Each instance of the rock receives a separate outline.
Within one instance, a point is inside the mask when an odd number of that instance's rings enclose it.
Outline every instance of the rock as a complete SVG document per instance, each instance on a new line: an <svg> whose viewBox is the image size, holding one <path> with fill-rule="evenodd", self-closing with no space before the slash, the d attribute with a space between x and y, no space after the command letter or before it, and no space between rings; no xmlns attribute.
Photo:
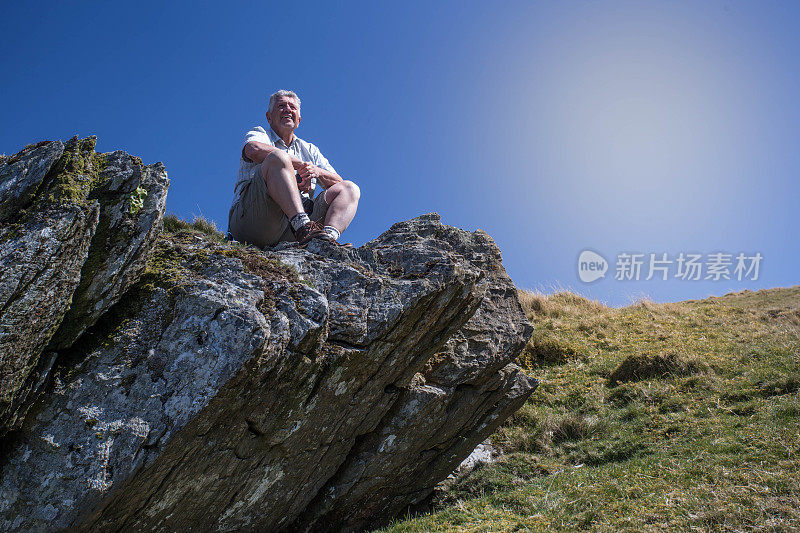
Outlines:
<svg viewBox="0 0 800 533"><path fill-rule="evenodd" d="M372 433L361 437L357 445L297 523L304 529L351 528L362 529L369 523L388 521L408 506L422 500L510 415L522 406L535 387L535 381L529 380L512 361L518 356L533 330L519 304L515 287L502 267L500 252L490 237L483 231L472 233L441 225L438 216L427 216L394 225L386 235L368 244L382 256L392 258L393 264L416 273L421 266L445 260L432 254L427 250L441 250L452 259L484 274L477 286L482 295L469 319L425 365L418 377L399 393L399 398ZM410 432L413 438L402 438Z"/></svg>
<svg viewBox="0 0 800 533"><path fill-rule="evenodd" d="M43 380L52 361L50 355L43 360L44 368L39 372L34 371L49 340L70 304L72 295L80 280L80 270L86 258L92 234L98 222L98 205L94 203L85 207L69 206L44 210L34 214L20 228L22 235L16 238L9 237L0 244L0 420L0 435L8 428L18 424L24 412L20 407L31 391Z"/></svg>
<svg viewBox="0 0 800 533"><path fill-rule="evenodd" d="M343 249L315 240L304 250L288 243L266 253L187 230L161 237L141 279L70 348L59 350L48 391L31 409L21 430L6 445L0 484L0 527L4 530L36 531L70 527L88 531L122 530L145 531L207 530L244 531L360 529L380 523L425 496L531 394L537 384L512 363L532 332L492 240L483 232L470 233L442 225L436 214L397 224L359 249Z"/></svg>
<svg viewBox="0 0 800 533"><path fill-rule="evenodd" d="M101 198L98 228L93 236L88 257L82 268L81 280L63 324L52 341L51 348L56 350L68 347L107 310L112 306L131 285L137 281L144 270L153 244L159 233L166 203L168 184L164 167L160 162L145 167L139 159L121 151L102 154L102 165L98 170L98 183L91 196Z"/></svg>
<svg viewBox="0 0 800 533"><path fill-rule="evenodd" d="M147 253L158 232L165 202L167 181L162 164L143 167L141 161L121 152L98 154L94 153L95 137L80 140L76 137L64 144L59 141L47 141L30 146L14 156L0 160L0 378L0 436L19 425L38 388L46 381L57 350L66 348L135 282L146 264ZM132 196L146 190L141 207L132 208Z"/></svg>
<svg viewBox="0 0 800 533"><path fill-rule="evenodd" d="M474 470L479 464L489 464L497 461L500 452L488 440L478 445L469 456L460 463L458 467L451 476L455 479L464 476Z"/></svg>
<svg viewBox="0 0 800 533"><path fill-rule="evenodd" d="M37 144L28 146L16 155L0 160L0 224L15 217L21 209L33 203L45 177L55 163L62 155L65 146L59 141L44 141Z"/></svg>

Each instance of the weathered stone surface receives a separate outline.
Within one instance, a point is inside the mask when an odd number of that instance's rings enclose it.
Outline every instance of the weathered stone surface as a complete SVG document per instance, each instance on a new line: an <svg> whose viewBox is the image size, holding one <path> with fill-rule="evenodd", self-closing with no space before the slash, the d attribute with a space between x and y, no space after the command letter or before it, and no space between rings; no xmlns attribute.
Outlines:
<svg viewBox="0 0 800 533"><path fill-rule="evenodd" d="M49 198L53 167L62 157L64 146L59 140L29 146L16 155L0 161L0 295L0 436L8 426L18 423L21 414L19 407L41 378L35 371L41 354L69 306L80 277L80 270L88 252L90 240L98 221L98 204L86 202L85 196L72 203L60 196Z"/></svg>
<svg viewBox="0 0 800 533"><path fill-rule="evenodd" d="M0 436L19 425L37 388L45 382L56 354L53 350L66 348L137 280L146 263L147 253L157 235L165 204L167 181L162 164L143 167L141 161L121 152L95 154L95 138L80 140L76 137L66 143L47 141L29 146L17 155L0 159L0 378Z"/></svg>
<svg viewBox="0 0 800 533"><path fill-rule="evenodd" d="M53 340L51 348L56 350L68 347L106 311L110 308L131 285L136 282L144 270L153 244L160 231L169 184L164 167L160 162L145 167L140 160L121 151L102 154L102 166L98 170L98 184L92 192L92 197L100 198L100 211L98 227L93 237L88 257L82 269L81 282L75 293L72 305L64 319L64 323Z"/></svg>
<svg viewBox="0 0 800 533"><path fill-rule="evenodd" d="M360 529L428 495L536 386L511 363L531 332L493 242L483 232L468 233L442 225L434 214L396 225L377 239L353 251L314 241L303 251L290 245L264 254L185 232L162 238L143 278L70 349L60 352L51 391L32 410L19 434L7 446L0 483L0 529L43 530L72 526L84 530L176 531L191 530L250 531Z"/></svg>
<svg viewBox="0 0 800 533"><path fill-rule="evenodd" d="M96 203L86 207L74 206L48 209L34 214L32 218L17 228L7 229L3 236L19 231L19 237L10 236L0 243L0 421L3 428L17 424L21 415L20 406L46 373L35 372L41 354L70 304L73 293L80 279L80 270L87 255L90 240L98 220L98 207Z"/></svg>
<svg viewBox="0 0 800 533"><path fill-rule="evenodd" d="M29 146L13 156L0 160L0 224L17 215L22 207L33 202L44 180L45 175L49 172L54 163L59 159L63 152L64 146L60 141L44 141L44 142Z"/></svg>
<svg viewBox="0 0 800 533"><path fill-rule="evenodd" d="M413 250L433 248L461 257L463 261L485 274L478 286L484 292L479 304L467 323L455 333L409 385L400 392L399 397L374 431L361 437L344 462L295 525L298 529L321 530L330 528L363 529L367 524L385 521L428 496L437 483L453 470L512 413L519 409L535 387L535 381L528 379L513 362L534 330L519 305L516 288L502 267L500 253L493 241L484 231L470 233L440 224L438 218L427 216L397 224L390 230L391 238L368 243L379 254L402 254L399 263L413 266L428 263L428 258L413 258Z"/></svg>

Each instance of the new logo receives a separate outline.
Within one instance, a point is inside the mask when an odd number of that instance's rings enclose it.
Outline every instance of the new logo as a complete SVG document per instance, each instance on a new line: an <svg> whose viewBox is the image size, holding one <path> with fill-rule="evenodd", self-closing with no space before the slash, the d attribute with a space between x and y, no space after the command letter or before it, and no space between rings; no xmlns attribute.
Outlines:
<svg viewBox="0 0 800 533"><path fill-rule="evenodd" d="M578 260L578 275L580 280L585 283L590 283L604 277L608 269L608 263L604 257L593 251L589 250L585 250L580 253Z"/></svg>

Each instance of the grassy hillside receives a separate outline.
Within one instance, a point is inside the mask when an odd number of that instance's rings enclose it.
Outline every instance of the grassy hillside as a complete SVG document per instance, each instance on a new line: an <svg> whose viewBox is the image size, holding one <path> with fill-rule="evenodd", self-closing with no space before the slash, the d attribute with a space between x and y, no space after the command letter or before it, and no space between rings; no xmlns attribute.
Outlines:
<svg viewBox="0 0 800 533"><path fill-rule="evenodd" d="M434 501L432 512L397 522L381 531L436 531L665 530L800 530L800 287L728 295L718 298L669 304L642 303L615 310L566 292L547 296L523 292L519 296L537 329L523 354L523 362L542 383L524 407L491 438L507 454L500 462L480 467Z"/></svg>

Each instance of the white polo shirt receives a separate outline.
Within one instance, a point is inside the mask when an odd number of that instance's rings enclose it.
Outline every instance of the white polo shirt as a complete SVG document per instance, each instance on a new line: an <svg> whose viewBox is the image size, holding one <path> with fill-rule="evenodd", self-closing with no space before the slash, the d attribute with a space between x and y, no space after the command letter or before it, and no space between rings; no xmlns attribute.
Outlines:
<svg viewBox="0 0 800 533"><path fill-rule="evenodd" d="M283 140L273 131L271 127L266 130L260 125L247 132L242 148L249 142L254 141L274 146L305 162L309 162L327 171L336 172L332 166L315 145L305 141L295 136L288 148ZM235 198L239 197L241 186L257 176L261 179L260 165L245 159L240 152L240 166L235 188ZM300 192L302 197L313 199L317 179L311 179L311 193Z"/></svg>

